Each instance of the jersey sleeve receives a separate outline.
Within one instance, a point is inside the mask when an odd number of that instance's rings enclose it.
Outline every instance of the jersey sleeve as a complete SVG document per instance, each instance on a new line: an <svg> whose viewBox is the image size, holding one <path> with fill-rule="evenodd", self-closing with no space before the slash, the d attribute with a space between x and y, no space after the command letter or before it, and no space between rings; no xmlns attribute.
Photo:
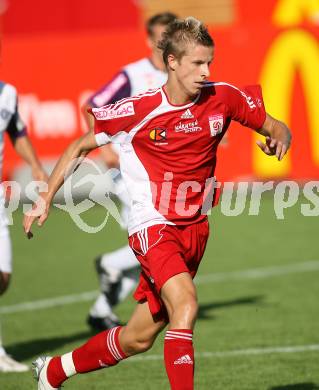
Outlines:
<svg viewBox="0 0 319 390"><path fill-rule="evenodd" d="M231 86L227 88L227 94L226 105L228 109L228 113L231 119L237 121L243 125L256 130L260 129L263 125L265 121L266 117L266 113L263 100L261 87L258 85L251 86L247 86L241 89L236 88Z"/></svg>
<svg viewBox="0 0 319 390"><path fill-rule="evenodd" d="M88 101L88 105L92 107L101 107L110 104L114 103L124 98L131 96L131 84L128 76L125 71L121 71L115 75L112 79L95 93Z"/></svg>
<svg viewBox="0 0 319 390"><path fill-rule="evenodd" d="M126 135L134 126L137 121L137 115L135 108L134 101L125 99L125 101L112 104L99 108L89 108L88 112L94 116L94 130L96 141L98 146L101 146L110 142L117 143L122 143Z"/></svg>

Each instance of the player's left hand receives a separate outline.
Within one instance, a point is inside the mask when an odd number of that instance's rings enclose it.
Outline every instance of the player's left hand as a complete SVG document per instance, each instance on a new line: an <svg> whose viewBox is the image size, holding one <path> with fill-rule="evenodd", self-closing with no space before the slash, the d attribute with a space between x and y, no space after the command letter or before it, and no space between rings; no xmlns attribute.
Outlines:
<svg viewBox="0 0 319 390"><path fill-rule="evenodd" d="M41 227L44 223L48 217L50 205L50 202L46 199L44 195L40 195L38 199L34 204L31 210L26 213L25 214L23 221L23 225L25 233L26 234L28 239L30 239L34 236L31 230L33 224L36 219L38 219L38 226Z"/></svg>
<svg viewBox="0 0 319 390"><path fill-rule="evenodd" d="M278 161L281 161L284 156L287 152L289 148L290 144L289 140L285 141L281 141L271 137L267 136L265 139L265 143L259 140L256 142L260 149L267 155L271 156L275 155L277 157Z"/></svg>

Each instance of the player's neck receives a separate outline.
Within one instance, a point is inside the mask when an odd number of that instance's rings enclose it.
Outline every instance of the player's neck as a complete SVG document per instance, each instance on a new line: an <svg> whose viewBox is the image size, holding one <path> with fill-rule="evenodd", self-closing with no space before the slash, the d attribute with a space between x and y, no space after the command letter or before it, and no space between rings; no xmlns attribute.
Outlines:
<svg viewBox="0 0 319 390"><path fill-rule="evenodd" d="M170 104L175 105L185 105L190 103L194 101L198 95L190 95L183 89L171 80L167 80L169 81L164 85L163 89L165 90L165 93Z"/></svg>

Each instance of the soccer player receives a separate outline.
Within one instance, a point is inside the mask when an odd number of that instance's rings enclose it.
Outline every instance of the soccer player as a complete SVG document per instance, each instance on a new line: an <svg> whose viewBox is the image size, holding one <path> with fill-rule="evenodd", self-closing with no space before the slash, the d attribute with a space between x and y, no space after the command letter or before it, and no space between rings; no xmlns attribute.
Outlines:
<svg viewBox="0 0 319 390"><path fill-rule="evenodd" d="M16 151L32 168L32 174L35 180L48 180L36 155L27 135L25 126L21 120L17 108L17 93L15 88L11 85L0 81L0 171L0 177L1 179L4 142L4 133L7 132ZM8 226L8 221L5 212L5 208L4 189L0 182L0 295L2 295L8 288L12 272L12 260L11 243ZM16 361L8 355L2 345L0 334L0 372L23 372L29 369L27 365L20 363Z"/></svg>
<svg viewBox="0 0 319 390"><path fill-rule="evenodd" d="M158 46L162 34L169 23L175 20L177 16L168 12L153 15L146 23L147 42L151 51L150 58L144 58L124 66L120 72L115 75L113 79L96 92L89 100L84 110L87 116L86 107L100 107L130 96L134 96L151 89L160 87L167 81L167 74L166 67L163 61L162 53ZM98 330L104 330L119 325L119 319L111 309L125 299L138 282L140 269L139 263L131 248L127 245L110 253L106 253L96 258L96 268L100 283L101 292L91 308L87 321L92 328ZM121 202L122 229L127 230L127 218L130 205L129 198L122 176L119 174L113 179L115 192ZM115 144L109 144L100 149L106 165L110 168L119 168L119 147ZM88 122L93 124L92 116L88 114Z"/></svg>
<svg viewBox="0 0 319 390"><path fill-rule="evenodd" d="M130 246L141 263L142 269L139 284L134 295L138 303L126 326L120 326L101 332L73 351L61 356L38 358L35 364L39 390L58 389L65 380L74 375L116 365L123 359L150 349L158 334L168 325L164 343L164 359L171 390L192 390L194 386L194 351L192 339L198 308L195 286L193 280L204 252L209 230L205 209L211 198L212 179L216 163L216 150L231 121L235 120L265 136L265 142L257 141L260 148L266 155L274 155L281 161L290 146L290 132L286 125L267 114L264 107L260 86L252 86L241 89L224 82L207 82L214 53L214 43L205 26L197 20L191 17L184 20L177 20L169 25L159 45L168 71L168 80L164 87L98 109L91 109L95 119L94 129L71 144L57 164L49 180L49 189L34 205L33 212L24 217L24 230L30 238L32 224L37 217L40 226L46 221L53 196L62 184L67 167L73 159L82 158L98 146L111 142L120 143L121 171L130 195L131 206L128 224Z"/></svg>

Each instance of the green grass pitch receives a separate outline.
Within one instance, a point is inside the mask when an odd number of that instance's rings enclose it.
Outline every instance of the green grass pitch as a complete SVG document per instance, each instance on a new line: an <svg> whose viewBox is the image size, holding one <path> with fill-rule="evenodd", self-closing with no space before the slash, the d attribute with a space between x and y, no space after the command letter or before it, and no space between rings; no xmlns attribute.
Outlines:
<svg viewBox="0 0 319 390"><path fill-rule="evenodd" d="M198 291L200 311L195 331L195 344L197 352L195 390L319 390L319 217L303 217L300 212L300 203L285 212L286 219L276 220L273 209L273 198L269 196L263 200L260 216L248 216L246 211L238 217L225 217L217 207L210 218L211 235L199 273ZM21 224L22 214L19 210L15 215L11 232L14 254L14 276L9 290L1 299L1 309L24 303L81 293L98 289L92 258L105 251L110 251L126 243L126 237L111 217L102 233L88 234L80 231L65 212L54 209L43 229L34 228L34 239L29 241L23 235ZM84 342L91 335L85 321L92 300L54 306L31 311L26 310L0 314L2 326L3 342L8 352L18 359L28 363L41 354L60 354L73 349ZM65 389L93 390L97 389L160 390L169 388L161 356L163 339L161 335L152 349L140 359L124 362L115 368L102 370L73 378L65 384ZM21 374L0 374L0 390L36 389L36 385L30 372ZM99 224L104 218L106 212L97 206L85 214L86 222ZM135 303L130 297L116 309L122 320L128 319ZM260 269L259 277L250 277L251 273L237 273L252 269Z"/></svg>

